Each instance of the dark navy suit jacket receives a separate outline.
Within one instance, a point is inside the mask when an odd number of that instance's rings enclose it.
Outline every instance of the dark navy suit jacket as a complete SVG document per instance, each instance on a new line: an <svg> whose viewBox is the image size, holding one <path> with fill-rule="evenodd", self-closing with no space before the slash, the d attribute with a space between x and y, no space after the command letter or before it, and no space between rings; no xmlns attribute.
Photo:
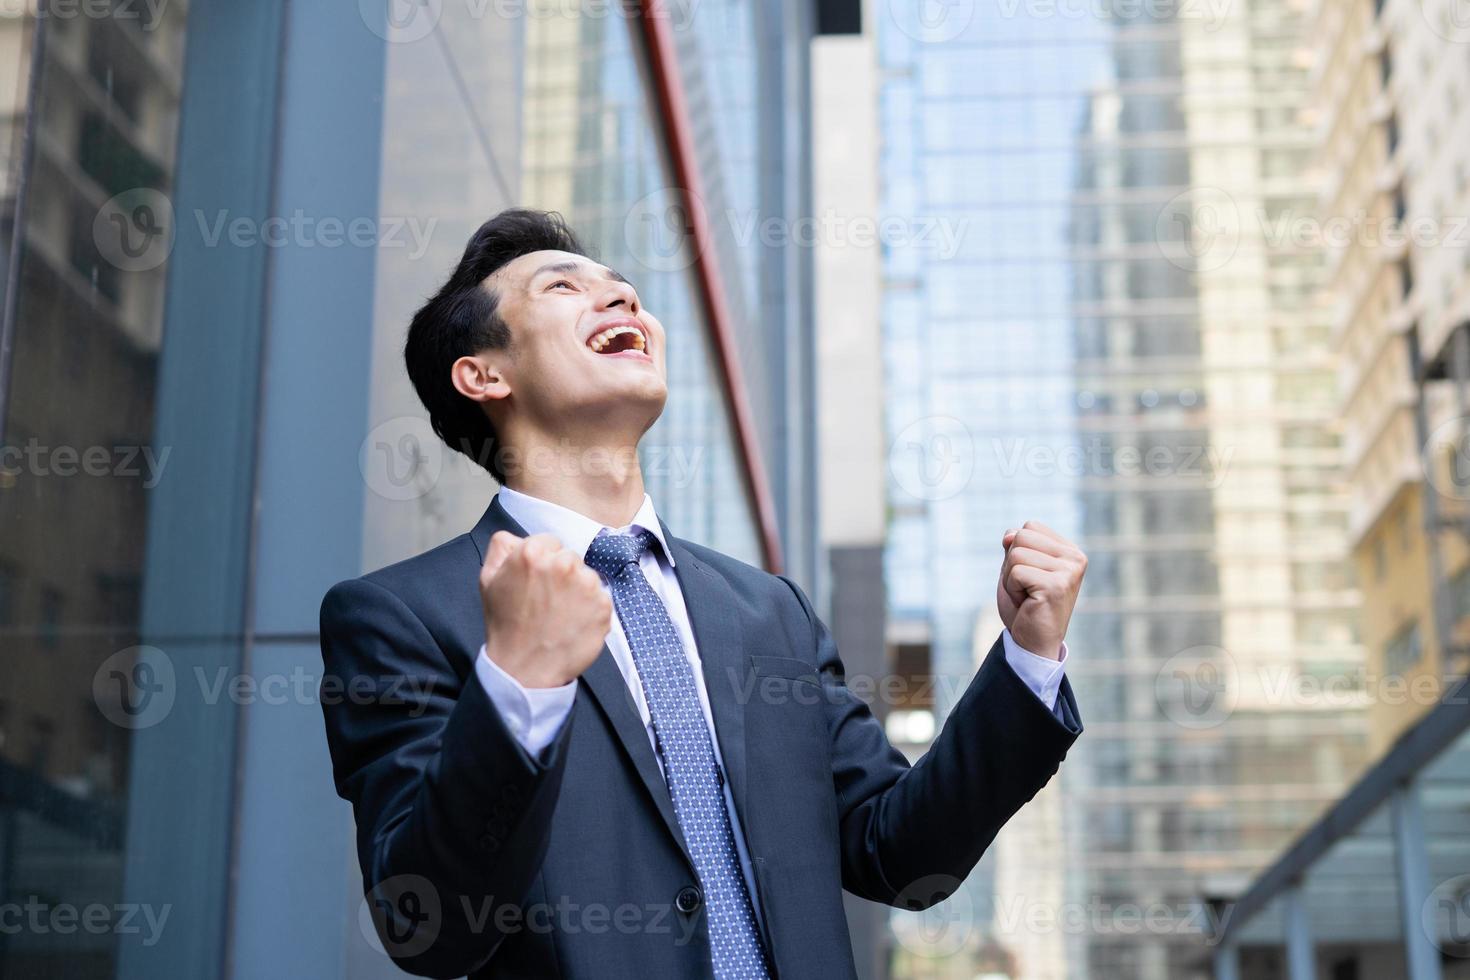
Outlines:
<svg viewBox="0 0 1470 980"><path fill-rule="evenodd" d="M323 710L338 793L353 805L367 901L386 951L410 973L446 977L660 980L712 976L702 896L656 758L622 675L606 648L581 679L572 711L557 738L534 759L505 726L474 672L485 631L477 577L494 531L524 532L494 501L473 530L419 556L333 587L322 602ZM692 543L668 538L696 638L721 751L753 865L764 933L775 971L784 980L855 976L841 891L905 908L924 908L955 891L1005 822L1048 781L1081 729L1072 690L1063 682L1055 714L1013 673L997 641L926 755L910 768L864 703L848 689L836 648L805 595L793 583Z"/></svg>

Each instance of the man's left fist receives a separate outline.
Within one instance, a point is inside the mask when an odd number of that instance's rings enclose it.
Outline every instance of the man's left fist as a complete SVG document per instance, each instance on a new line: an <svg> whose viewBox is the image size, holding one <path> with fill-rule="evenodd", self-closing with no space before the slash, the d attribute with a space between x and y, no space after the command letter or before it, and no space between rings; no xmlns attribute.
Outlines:
<svg viewBox="0 0 1470 980"><path fill-rule="evenodd" d="M1001 540L1005 553L997 591L997 601L1002 621L1016 643L1025 650L1052 659L1059 659L1063 641L1087 565L1086 556L1075 546L1049 528L1035 521L1027 521L1020 530L1008 530Z"/></svg>

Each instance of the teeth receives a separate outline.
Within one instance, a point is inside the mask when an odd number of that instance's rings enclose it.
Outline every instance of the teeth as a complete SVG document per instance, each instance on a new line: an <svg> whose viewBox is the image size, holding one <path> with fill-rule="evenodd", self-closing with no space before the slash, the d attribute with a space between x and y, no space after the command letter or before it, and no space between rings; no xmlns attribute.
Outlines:
<svg viewBox="0 0 1470 980"><path fill-rule="evenodd" d="M644 350L644 340L640 331L633 327L624 325L618 325L607 329L593 336L588 342L588 346L595 352L601 352L615 337L625 334L631 334L636 338L632 349L640 351Z"/></svg>

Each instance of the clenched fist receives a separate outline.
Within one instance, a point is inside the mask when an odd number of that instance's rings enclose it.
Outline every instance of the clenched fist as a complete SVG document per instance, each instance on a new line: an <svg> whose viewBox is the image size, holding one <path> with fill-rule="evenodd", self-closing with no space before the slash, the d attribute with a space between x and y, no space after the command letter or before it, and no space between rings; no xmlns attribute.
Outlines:
<svg viewBox="0 0 1470 980"><path fill-rule="evenodd" d="M576 679L596 659L611 625L612 603L596 572L586 566L582 557L566 549L552 535L538 534L523 539L503 530L492 536L479 582L486 627L486 652L493 662L527 688L559 687Z"/></svg>
<svg viewBox="0 0 1470 980"><path fill-rule="evenodd" d="M1002 540L1005 555L997 591L997 601L1002 621L1019 647L1041 656L1057 660L1088 562L1086 556L1075 546L1039 522L1027 521L1020 530L1007 531Z"/></svg>

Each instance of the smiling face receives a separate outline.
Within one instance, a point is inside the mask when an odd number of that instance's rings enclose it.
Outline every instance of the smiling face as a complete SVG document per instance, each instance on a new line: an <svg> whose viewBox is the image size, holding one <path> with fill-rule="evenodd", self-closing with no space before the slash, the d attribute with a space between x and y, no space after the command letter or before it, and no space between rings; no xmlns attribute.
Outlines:
<svg viewBox="0 0 1470 980"><path fill-rule="evenodd" d="M486 351L456 364L456 385L466 391L460 375L468 372L463 362L474 361L488 369L489 395L497 427L527 422L543 433L565 434L576 442L590 426L631 430L635 440L657 419L667 396L664 330L656 318L643 309L634 286L616 272L573 252L542 250L521 255L493 273L482 286L498 297L497 315L509 327L510 343L504 350Z"/></svg>

